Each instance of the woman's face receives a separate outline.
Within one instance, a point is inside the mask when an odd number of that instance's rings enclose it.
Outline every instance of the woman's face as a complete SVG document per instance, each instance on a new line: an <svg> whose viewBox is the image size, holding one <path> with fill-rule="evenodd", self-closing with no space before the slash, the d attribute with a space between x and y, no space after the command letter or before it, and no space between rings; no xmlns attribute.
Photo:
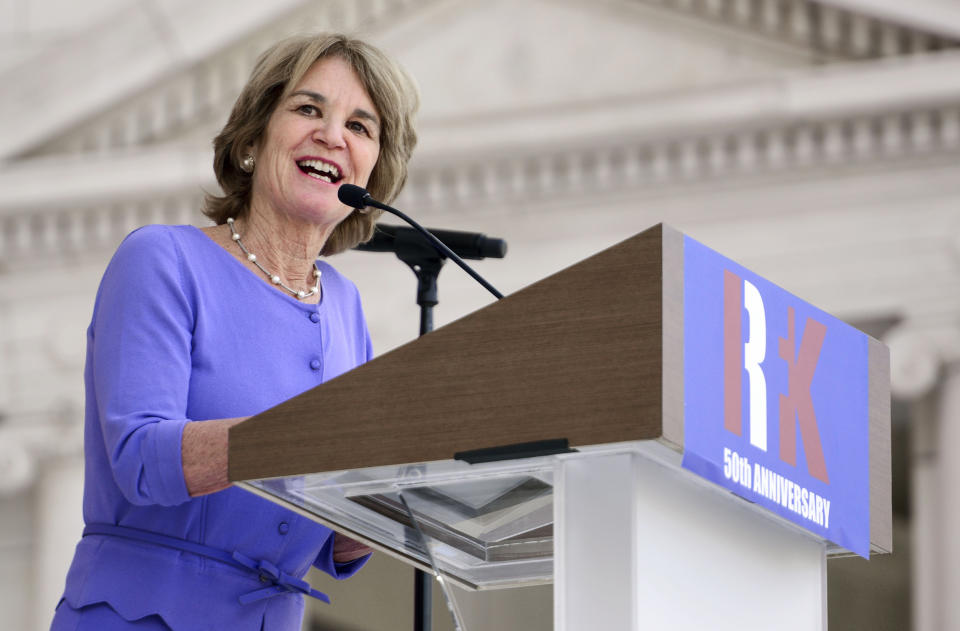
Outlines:
<svg viewBox="0 0 960 631"><path fill-rule="evenodd" d="M380 118L368 94L351 66L337 56L316 61L285 101L280 102L269 120L264 136L253 150L256 162L253 178L253 204L267 204L272 210L296 219L332 229L353 210L338 201L337 190L342 183L351 183L365 187L379 154Z"/></svg>

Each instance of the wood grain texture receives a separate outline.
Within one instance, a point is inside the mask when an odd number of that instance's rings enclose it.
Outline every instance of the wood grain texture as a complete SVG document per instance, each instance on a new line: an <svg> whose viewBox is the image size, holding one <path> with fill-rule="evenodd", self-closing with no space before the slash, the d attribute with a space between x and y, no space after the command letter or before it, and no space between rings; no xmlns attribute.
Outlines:
<svg viewBox="0 0 960 631"><path fill-rule="evenodd" d="M230 429L229 477L232 481L393 464L449 459L458 451L550 438L568 438L572 446L656 438L661 435L662 397L661 264L662 227L658 225L579 263L260 414Z"/></svg>

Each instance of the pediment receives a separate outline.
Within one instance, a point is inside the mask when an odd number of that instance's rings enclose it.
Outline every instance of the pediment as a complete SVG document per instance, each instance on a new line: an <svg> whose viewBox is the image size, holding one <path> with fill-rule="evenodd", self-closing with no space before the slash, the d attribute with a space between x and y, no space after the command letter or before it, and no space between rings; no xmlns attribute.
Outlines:
<svg viewBox="0 0 960 631"><path fill-rule="evenodd" d="M131 10L75 36L77 41L92 41L91 46L51 48L41 62L0 73L4 83L28 88L0 105L0 160L67 153L101 153L170 142L203 149L225 115L258 53L286 33L334 29L354 33L378 43L400 60L420 82L423 95L421 130L442 129L464 122L529 119L539 112L579 112L601 117L604 107L625 106L658 97L709 93L711 88L783 75L783 71L838 60L941 50L958 44L845 8L826 8L821 0L795 0L788 5L775 0L765 2L662 0L431 0L412 4L403 0L381 0L377 2L279 0L268 8L253 0L215 0L222 10L214 29L198 26L211 21L211 7L180 2L166 17L180 35L177 45L158 37L148 12ZM831 47L828 36L839 23L869 36L862 51L842 39ZM60 108L61 94L85 95ZM135 40L137 55L123 54ZM771 23L771 6L780 14Z"/></svg>
<svg viewBox="0 0 960 631"><path fill-rule="evenodd" d="M601 101L677 92L766 75L810 64L809 52L749 38L667 9L659 9L634 2L576 2L495 0L487 2L455 2L411 17L405 22L375 36L376 42L395 55L419 82L423 99L421 121L445 120L592 103Z"/></svg>

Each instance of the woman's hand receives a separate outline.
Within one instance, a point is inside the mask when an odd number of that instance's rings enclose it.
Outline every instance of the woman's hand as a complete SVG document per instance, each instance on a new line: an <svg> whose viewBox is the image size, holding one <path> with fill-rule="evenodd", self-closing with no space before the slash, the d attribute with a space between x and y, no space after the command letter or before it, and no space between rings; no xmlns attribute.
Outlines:
<svg viewBox="0 0 960 631"><path fill-rule="evenodd" d="M339 533L334 533L334 540L333 559L335 563L346 563L371 553L372 549L365 545Z"/></svg>

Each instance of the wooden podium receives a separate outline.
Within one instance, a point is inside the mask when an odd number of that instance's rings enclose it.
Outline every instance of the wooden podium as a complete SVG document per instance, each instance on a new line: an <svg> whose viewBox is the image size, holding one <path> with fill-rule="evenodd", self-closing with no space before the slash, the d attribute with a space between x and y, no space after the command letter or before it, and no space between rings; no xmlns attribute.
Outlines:
<svg viewBox="0 0 960 631"><path fill-rule="evenodd" d="M816 310L669 227L661 224L231 428L228 476L237 484L467 589L486 590L553 581L555 629L823 629L826 625L826 555L891 551L889 356L884 345ZM576 450L472 464L452 458L459 452L563 438Z"/></svg>

